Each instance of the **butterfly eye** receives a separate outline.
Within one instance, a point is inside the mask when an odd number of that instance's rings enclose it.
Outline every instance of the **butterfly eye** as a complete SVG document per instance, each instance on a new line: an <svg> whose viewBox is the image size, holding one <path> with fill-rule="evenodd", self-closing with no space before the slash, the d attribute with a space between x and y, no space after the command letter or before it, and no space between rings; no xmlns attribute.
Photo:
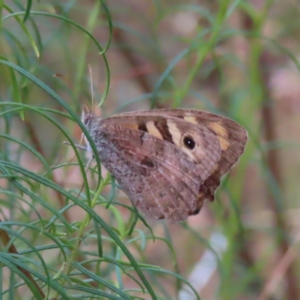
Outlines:
<svg viewBox="0 0 300 300"><path fill-rule="evenodd" d="M194 149L196 144L192 137L188 136L185 136L183 140L184 144L188 149L192 150Z"/></svg>

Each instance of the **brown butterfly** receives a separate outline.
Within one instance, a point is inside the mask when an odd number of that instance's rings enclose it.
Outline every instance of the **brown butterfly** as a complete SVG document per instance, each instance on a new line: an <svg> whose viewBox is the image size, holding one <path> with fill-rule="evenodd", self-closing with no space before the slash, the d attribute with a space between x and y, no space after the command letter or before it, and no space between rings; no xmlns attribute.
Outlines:
<svg viewBox="0 0 300 300"><path fill-rule="evenodd" d="M158 110L140 111L118 114L106 119L97 118L90 112L83 112L82 120L94 141L103 164L117 180L121 188L129 197L135 206L145 213L149 217L156 219L166 219L172 222L185 220L188 216L198 214L206 198L213 202L215 191L219 185L221 176L228 172L237 161L243 152L247 139L247 132L242 126L227 118L210 113L194 110L172 109L156 109ZM90 151L90 146L87 141L87 147Z"/></svg>

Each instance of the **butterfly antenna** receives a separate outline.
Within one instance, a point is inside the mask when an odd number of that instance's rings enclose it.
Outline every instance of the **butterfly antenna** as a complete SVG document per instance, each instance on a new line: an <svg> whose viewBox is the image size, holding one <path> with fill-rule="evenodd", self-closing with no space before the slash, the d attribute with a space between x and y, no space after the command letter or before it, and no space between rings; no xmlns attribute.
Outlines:
<svg viewBox="0 0 300 300"><path fill-rule="evenodd" d="M93 80L93 76L92 69L90 65L88 65L89 72L90 78L90 84L91 100L92 108L91 110L87 104L84 104L83 111L83 113L91 113L94 106L94 95ZM86 174L88 170L93 159L93 157L91 157L88 161L86 166L85 168L85 172ZM80 190L78 194L78 198L79 197L84 187L84 183L83 182ZM80 140L80 146L84 139L84 133L82 133ZM81 146L82 150L84 147L87 151L87 147Z"/></svg>

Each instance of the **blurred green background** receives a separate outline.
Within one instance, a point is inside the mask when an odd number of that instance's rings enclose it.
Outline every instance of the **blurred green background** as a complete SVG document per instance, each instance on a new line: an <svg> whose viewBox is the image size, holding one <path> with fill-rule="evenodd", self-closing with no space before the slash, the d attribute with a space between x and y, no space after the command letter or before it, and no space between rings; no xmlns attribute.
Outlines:
<svg viewBox="0 0 300 300"><path fill-rule="evenodd" d="M262 300L271 299L300 299L299 218L299 187L300 165L299 146L300 82L298 57L300 52L300 10L298 1L244 0L194 1L190 0L122 1L0 1L1 16L0 47L0 196L1 282L0 289L1 299L222 299ZM175 224L138 218L127 196L119 191L114 180L102 169L104 180L100 182L98 159L86 173L84 168L89 155L62 142L79 143L82 131L79 120L83 104L91 105L99 116L106 117L118 112L154 108L182 107L204 110L228 116L247 128L250 137L245 153L218 190L216 200L205 205L200 214L189 218L187 222Z"/></svg>

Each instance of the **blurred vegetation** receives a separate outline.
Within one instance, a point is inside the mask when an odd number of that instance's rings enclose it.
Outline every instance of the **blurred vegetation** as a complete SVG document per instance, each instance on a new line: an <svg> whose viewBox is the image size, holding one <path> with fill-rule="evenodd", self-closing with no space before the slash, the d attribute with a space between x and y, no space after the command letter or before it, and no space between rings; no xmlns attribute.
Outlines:
<svg viewBox="0 0 300 300"><path fill-rule="evenodd" d="M157 1L17 1L1 1L0 64L0 196L1 282L0 289L1 299L234 299L300 299L299 218L299 188L300 164L299 145L300 82L298 57L300 50L300 8L296 1L247 0L192 1L173 0ZM201 213L182 223L170 225L163 221L146 220L135 211L129 200L117 187L113 179L101 169L99 157L86 173L87 154L73 146L79 142L83 127L80 118L83 103L91 104L91 91L94 92L94 106L100 106L99 115L105 117L117 112L158 107L181 107L205 110L229 116L249 130L249 141L244 155L223 182L213 203L207 203Z"/></svg>

